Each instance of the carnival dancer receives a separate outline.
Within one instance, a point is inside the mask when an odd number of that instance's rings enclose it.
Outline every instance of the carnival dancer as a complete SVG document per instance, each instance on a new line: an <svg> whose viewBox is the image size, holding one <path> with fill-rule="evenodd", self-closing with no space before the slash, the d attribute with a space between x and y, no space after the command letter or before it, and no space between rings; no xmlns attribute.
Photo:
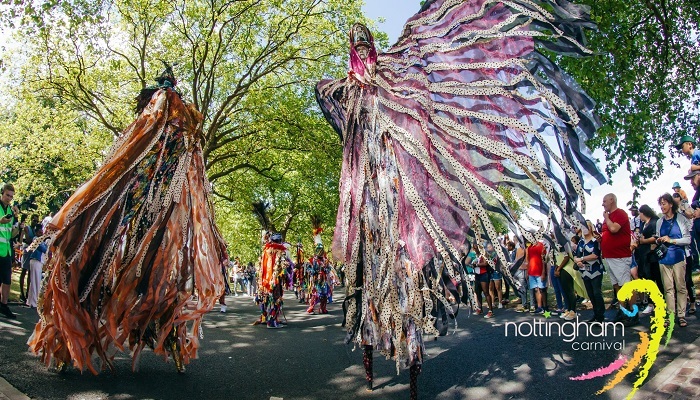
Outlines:
<svg viewBox="0 0 700 400"><path fill-rule="evenodd" d="M282 310L283 302L283 287L286 281L286 276L285 271L287 263L285 254L286 248L282 243L282 236L277 233L269 235L269 241L264 245L260 263L260 270L258 273L258 292L256 296L256 302L259 306L261 311L261 318L254 324L266 324L268 329L281 328L285 325L279 319Z"/></svg>
<svg viewBox="0 0 700 400"><path fill-rule="evenodd" d="M309 259L309 263L307 269L310 279L310 289L309 306L306 313L314 314L316 304L319 304L319 311L323 314L327 313L326 307L328 302L329 290L329 274L330 268L326 254L323 245L321 234L323 232L322 223L322 218L318 215L311 215L312 233L315 246L314 256Z"/></svg>
<svg viewBox="0 0 700 400"><path fill-rule="evenodd" d="M60 371L70 362L79 370L89 369L94 375L106 366L113 370L112 360L118 351L129 350L136 370L141 350L147 345L166 358L169 352L179 372L198 354L201 317L213 308L215 302L225 290L221 264L227 262L225 244L215 224L209 197L211 186L206 177L202 149L202 116L192 104L186 104L175 89L177 83L170 65L156 80L157 85L143 89L137 98L137 118L118 138L97 173L74 193L47 226L44 238L51 237L50 275L38 304L40 320L29 340L29 346L48 365L53 364Z"/></svg>
<svg viewBox="0 0 700 400"><path fill-rule="evenodd" d="M309 266L307 267L310 272L311 278L311 295L309 301L309 306L306 313L312 314L315 313L315 305L319 304L319 312L322 314L328 314L327 307L330 290L329 279L330 267L322 243L317 243L316 250L314 257L309 260Z"/></svg>
<svg viewBox="0 0 700 400"><path fill-rule="evenodd" d="M350 29L350 71L345 79L320 81L315 95L326 118L340 136L344 147L340 183L340 200L332 251L335 258L347 265L348 286L347 340L363 346L368 388L372 387L372 351L376 349L395 359L397 366L411 368L411 398L418 396L416 380L424 357L423 334L438 334L430 311L437 300L450 307L439 289L444 278L461 280L455 261L470 229L476 238L498 241L489 213L505 217L511 230L520 236L523 230L509 210L501 191L510 191L544 214L538 237L548 228L560 232L583 220L583 190L605 180L585 145L599 124L593 114L594 102L562 71L534 47L538 45L563 54L592 55L582 44L584 28L593 28L587 7L550 0L426 0L419 13L408 20L399 41L379 56L371 32L359 23ZM507 259L498 245L498 259ZM422 269L431 264L436 273ZM512 281L508 270L500 271Z"/></svg>

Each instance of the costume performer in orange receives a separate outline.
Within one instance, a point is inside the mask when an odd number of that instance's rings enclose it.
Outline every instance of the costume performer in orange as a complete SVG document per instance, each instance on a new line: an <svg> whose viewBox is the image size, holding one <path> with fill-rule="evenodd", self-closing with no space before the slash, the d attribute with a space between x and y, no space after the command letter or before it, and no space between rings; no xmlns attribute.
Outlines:
<svg viewBox="0 0 700 400"><path fill-rule="evenodd" d="M140 353L147 344L166 359L170 353L179 372L185 371L184 365L197 356L202 316L211 309L225 288L221 267L227 260L224 242L215 224L209 197L211 186L206 177L202 149L202 116L192 104L185 104L174 88L177 82L168 65L153 87L143 89L137 99L137 118L118 138L97 173L74 193L48 225L46 236L51 238L50 274L38 305L40 319L28 343L32 351L40 353L44 362L61 370L70 362L79 370L88 369L95 374L106 366L113 369L112 360L118 351L130 351L136 369ZM94 355L100 360L100 365L93 365Z"/></svg>
<svg viewBox="0 0 700 400"><path fill-rule="evenodd" d="M282 236L277 233L270 235L269 240L264 246L261 258L258 285L259 289L256 299L256 303L260 306L261 312L261 317L255 324L265 323L269 329L281 328L285 325L279 319L283 303L283 286L287 280L286 273L289 262L286 252L287 248L282 242Z"/></svg>

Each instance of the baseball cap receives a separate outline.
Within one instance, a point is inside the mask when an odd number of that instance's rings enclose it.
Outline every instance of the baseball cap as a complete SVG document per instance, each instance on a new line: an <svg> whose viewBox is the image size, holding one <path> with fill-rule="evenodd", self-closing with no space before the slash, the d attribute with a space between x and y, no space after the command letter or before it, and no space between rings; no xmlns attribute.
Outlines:
<svg viewBox="0 0 700 400"><path fill-rule="evenodd" d="M691 136L687 135L683 135L685 136L682 136L679 142L675 147L677 150L681 150L684 143L686 142L690 142L694 144L696 143L695 139Z"/></svg>
<svg viewBox="0 0 700 400"><path fill-rule="evenodd" d="M632 205L629 209L631 211L638 211L638 207L636 205Z"/></svg>
<svg viewBox="0 0 700 400"><path fill-rule="evenodd" d="M672 186L672 188L679 188L681 187L679 183L680 182L674 182Z"/></svg>
<svg viewBox="0 0 700 400"><path fill-rule="evenodd" d="M699 174L700 174L700 170L694 170L684 177L685 180L689 180L693 178L695 176Z"/></svg>

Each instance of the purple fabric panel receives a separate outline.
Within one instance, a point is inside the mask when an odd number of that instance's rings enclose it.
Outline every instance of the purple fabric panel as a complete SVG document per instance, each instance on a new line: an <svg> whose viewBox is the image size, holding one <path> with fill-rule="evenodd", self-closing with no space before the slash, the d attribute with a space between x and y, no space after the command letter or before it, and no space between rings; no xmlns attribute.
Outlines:
<svg viewBox="0 0 700 400"><path fill-rule="evenodd" d="M447 236L454 247L459 248L466 238L471 222L466 212L454 203L445 192L428 173L422 165L397 143L396 150L397 160L406 174L413 176L412 183L422 201ZM409 254L415 265L420 268L435 256L434 241L424 228L411 204L404 194L401 198L401 210L403 223L399 226L401 238L406 241Z"/></svg>
<svg viewBox="0 0 700 400"><path fill-rule="evenodd" d="M352 248L352 242L357 236L359 232L359 222L360 208L362 205L362 192L364 183L361 179L361 170L360 159L363 136L358 132L348 132L349 136L346 139L344 150L340 181L340 205L338 210L332 248L334 254L338 255L340 259L346 261L350 260ZM349 228L348 247L343 249L342 242L342 228L346 223L343 214L344 211L343 206L348 197L351 201L349 219Z"/></svg>

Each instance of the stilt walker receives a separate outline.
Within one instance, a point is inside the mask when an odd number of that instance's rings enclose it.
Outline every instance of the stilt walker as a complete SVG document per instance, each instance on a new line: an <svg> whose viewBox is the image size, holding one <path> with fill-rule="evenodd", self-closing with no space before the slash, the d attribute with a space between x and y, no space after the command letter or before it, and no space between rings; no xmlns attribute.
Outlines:
<svg viewBox="0 0 700 400"><path fill-rule="evenodd" d="M511 230L520 236L524 232L499 191L508 190L541 213L538 235L549 229L559 232L582 221L584 190L605 181L585 143L600 125L593 113L594 103L575 82L536 48L543 47L560 54L583 56L593 54L584 45L583 28L594 28L587 8L561 0L427 0L417 14L409 19L399 40L384 53L378 55L371 32L359 23L350 30L350 69L345 79L322 81L317 85L316 98L326 118L342 139L343 147L339 205L332 251L335 258L346 264L348 289L346 322L347 340L362 346L369 384L371 388L372 349L394 358L397 368L410 368L411 398L417 398L417 377L424 359L424 334L438 335L432 310L438 301L451 313L450 302L440 290L448 278L456 288L461 282L458 248L469 241L467 234L497 242L497 234L490 218L492 213L507 219ZM498 245L498 258L506 259ZM508 270L501 272L512 280Z"/></svg>
<svg viewBox="0 0 700 400"><path fill-rule="evenodd" d="M50 249L52 256L47 266L50 273L38 304L40 318L29 341L30 350L40 354L44 362L61 370L69 364L80 370L88 369L95 374L106 367L113 369L112 361L118 351L129 351L136 370L142 349L147 345L164 358L172 357L179 372L197 355L202 316L210 311L225 289L222 267L228 260L224 242L216 226L209 198L212 188L206 177L202 148L202 116L192 104L185 103L175 88L177 81L168 65L154 86L143 89L137 98L137 118L118 138L97 173L72 195L47 226L45 236L39 239L51 238Z"/></svg>

